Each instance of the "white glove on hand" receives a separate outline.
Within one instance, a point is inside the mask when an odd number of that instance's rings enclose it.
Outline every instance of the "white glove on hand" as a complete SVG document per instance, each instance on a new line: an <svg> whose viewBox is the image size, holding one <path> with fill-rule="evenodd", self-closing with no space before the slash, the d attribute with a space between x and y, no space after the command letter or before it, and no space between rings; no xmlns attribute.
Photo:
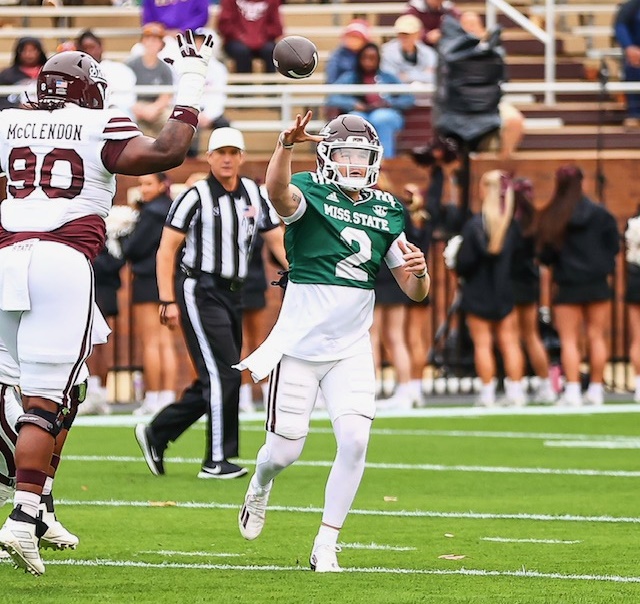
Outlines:
<svg viewBox="0 0 640 604"><path fill-rule="evenodd" d="M192 30L186 30L184 36L178 33L176 37L181 55L181 60L176 66L176 70L180 76L175 104L182 106L189 106L199 110L201 105L200 101L204 90L205 80L208 69L209 62L213 54L214 39L212 35L207 35L199 50L196 46Z"/></svg>

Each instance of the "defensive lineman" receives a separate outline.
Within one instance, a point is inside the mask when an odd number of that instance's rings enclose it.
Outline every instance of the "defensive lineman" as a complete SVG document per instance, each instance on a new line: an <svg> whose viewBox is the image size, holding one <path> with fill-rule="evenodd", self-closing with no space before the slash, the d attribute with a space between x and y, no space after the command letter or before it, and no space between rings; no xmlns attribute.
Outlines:
<svg viewBox="0 0 640 604"><path fill-rule="evenodd" d="M16 488L13 511L0 530L0 548L8 551L16 565L37 576L46 571L38 550L38 509L59 436L78 408L72 392L92 347L91 334L94 321L94 280L90 263L104 245L106 218L116 189L115 174L141 175L173 168L183 162L195 131L208 61L212 53L213 39L209 35L198 50L191 31L177 37L182 58L177 68L180 75L175 109L156 139L143 136L136 124L118 110L107 108L107 84L98 64L87 54L70 50L56 54L43 66L37 81L37 103L31 110L7 109L0 124L0 165L7 175L7 199L3 202L0 224L0 337L19 367L24 413L17 419L16 466Z"/></svg>
<svg viewBox="0 0 640 604"><path fill-rule="evenodd" d="M405 239L403 207L391 194L375 189L383 150L373 126L357 115L342 115L329 122L316 137L304 131L311 118L311 111L303 117L298 115L294 126L282 132L267 170L266 183L269 198L286 225L285 244L290 267L289 282L276 326L259 349L236 366L240 369L249 369L256 381L270 374L266 442L258 453L256 467L239 515L239 530L247 540L258 537L264 525L266 507L274 478L300 456L308 431L310 415L319 389L324 396L337 441L337 454L327 482L322 522L311 551L310 566L317 572L341 572L336 556L338 535L351 506L363 474L371 423L375 413L375 375L369 336L374 304L374 281L382 261L386 262L403 291L416 302L426 298L430 281L423 252ZM291 151L295 143L317 141L317 172L291 175Z"/></svg>

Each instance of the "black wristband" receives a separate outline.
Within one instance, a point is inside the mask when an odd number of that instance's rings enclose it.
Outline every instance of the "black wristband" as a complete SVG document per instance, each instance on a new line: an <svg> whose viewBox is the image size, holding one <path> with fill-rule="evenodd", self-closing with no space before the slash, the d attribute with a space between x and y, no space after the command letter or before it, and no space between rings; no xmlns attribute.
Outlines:
<svg viewBox="0 0 640 604"><path fill-rule="evenodd" d="M157 303L161 306L163 306L165 307L169 305L176 304L175 300L173 301L162 301L162 300Z"/></svg>
<svg viewBox="0 0 640 604"><path fill-rule="evenodd" d="M423 273L419 275L415 273L414 272L414 276L418 279L423 279L427 276L428 272L426 269Z"/></svg>

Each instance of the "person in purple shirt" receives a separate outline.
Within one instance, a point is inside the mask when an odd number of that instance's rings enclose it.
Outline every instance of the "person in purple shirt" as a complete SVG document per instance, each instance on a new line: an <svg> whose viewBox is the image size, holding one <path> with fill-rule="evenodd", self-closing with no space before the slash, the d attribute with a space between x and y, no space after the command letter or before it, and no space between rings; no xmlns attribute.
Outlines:
<svg viewBox="0 0 640 604"><path fill-rule="evenodd" d="M185 31L187 29L195 29L206 26L209 20L209 0L142 0L141 26L151 22L157 22L161 23L169 30Z"/></svg>

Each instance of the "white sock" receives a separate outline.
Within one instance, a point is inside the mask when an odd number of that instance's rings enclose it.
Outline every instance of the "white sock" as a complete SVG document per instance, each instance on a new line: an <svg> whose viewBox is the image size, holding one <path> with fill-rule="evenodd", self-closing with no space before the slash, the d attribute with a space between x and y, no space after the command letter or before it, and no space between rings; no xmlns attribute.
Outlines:
<svg viewBox="0 0 640 604"><path fill-rule="evenodd" d="M564 390L565 395L569 398L581 398L581 386L579 382L566 382Z"/></svg>
<svg viewBox="0 0 640 604"><path fill-rule="evenodd" d="M147 391L143 402L144 406L153 407L157 406L158 402L159 392L157 391Z"/></svg>
<svg viewBox="0 0 640 604"><path fill-rule="evenodd" d="M44 496L48 495L51 493L53 484L53 478L51 477L47 477L44 484L42 494Z"/></svg>
<svg viewBox="0 0 640 604"><path fill-rule="evenodd" d="M482 383L480 390L480 396L483 398L495 398L496 384L496 380L492 380L488 383Z"/></svg>
<svg viewBox="0 0 640 604"><path fill-rule="evenodd" d="M252 384L243 384L240 386L239 397L239 404L240 408L246 408L252 406L253 402L252 397Z"/></svg>
<svg viewBox="0 0 640 604"><path fill-rule="evenodd" d="M38 516L38 511L42 495L26 491L16 490L14 497L14 506L20 505L22 511L34 518Z"/></svg>
<svg viewBox="0 0 640 604"><path fill-rule="evenodd" d="M411 394L415 402L420 402L422 397L422 380L418 379L413 379L409 382L410 386Z"/></svg>
<svg viewBox="0 0 640 604"><path fill-rule="evenodd" d="M594 395L598 397L602 397L603 395L603 384L601 383L596 383L592 382L588 384L588 389L587 391L588 395Z"/></svg>
<svg viewBox="0 0 640 604"><path fill-rule="evenodd" d="M322 524L320 527L315 540L315 544L320 544L332 546L336 546L338 537L340 529L339 529Z"/></svg>
<svg viewBox="0 0 640 604"><path fill-rule="evenodd" d="M328 478L325 491L324 509L322 519L323 524L333 527L342 527L355 497L363 475L367 448L371 424L371 420L362 416L352 415L345 415L337 418L334 422L334 428L337 444L337 453Z"/></svg>
<svg viewBox="0 0 640 604"><path fill-rule="evenodd" d="M518 400L524 398L524 390L522 381L515 381L507 378L504 380L505 392L507 399L512 400Z"/></svg>
<svg viewBox="0 0 640 604"><path fill-rule="evenodd" d="M172 390L163 390L158 393L158 403L164 406L168 405L175 402L175 392Z"/></svg>

